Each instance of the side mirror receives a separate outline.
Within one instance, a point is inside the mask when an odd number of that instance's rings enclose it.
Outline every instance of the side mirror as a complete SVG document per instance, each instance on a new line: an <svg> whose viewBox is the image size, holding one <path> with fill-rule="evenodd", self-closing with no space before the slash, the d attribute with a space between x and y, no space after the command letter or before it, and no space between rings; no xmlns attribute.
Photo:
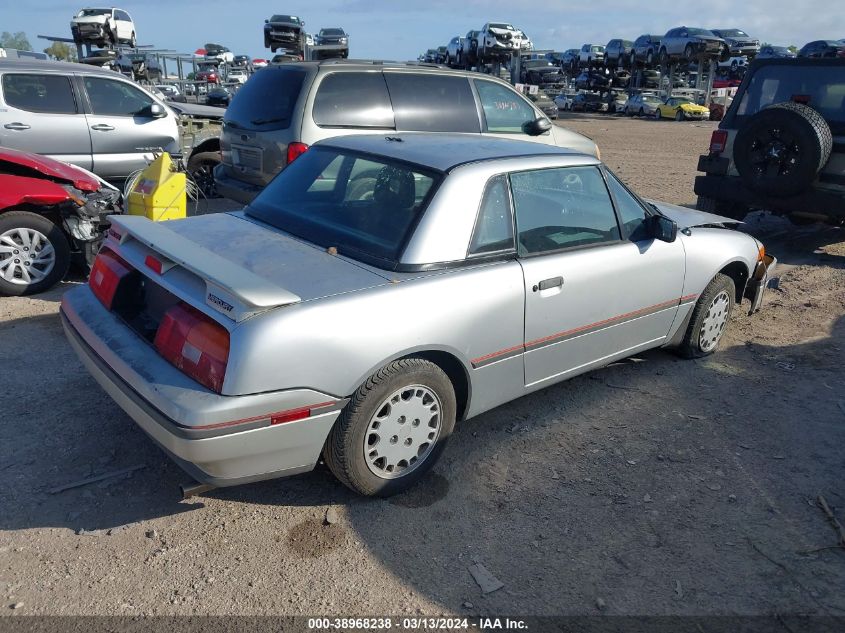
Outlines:
<svg viewBox="0 0 845 633"><path fill-rule="evenodd" d="M526 123L523 126L523 131L530 136L537 136L549 131L551 129L552 125L551 121L544 117L539 117L534 120Z"/></svg>
<svg viewBox="0 0 845 633"><path fill-rule="evenodd" d="M670 243L675 241L677 237L678 226L673 220L661 215L651 215L647 220L650 236L655 239Z"/></svg>
<svg viewBox="0 0 845 633"><path fill-rule="evenodd" d="M154 119L158 119L166 117L167 113L164 107L157 103L150 104L148 111L150 117Z"/></svg>
<svg viewBox="0 0 845 633"><path fill-rule="evenodd" d="M264 20L265 24L269 24L269 19L266 19Z"/></svg>

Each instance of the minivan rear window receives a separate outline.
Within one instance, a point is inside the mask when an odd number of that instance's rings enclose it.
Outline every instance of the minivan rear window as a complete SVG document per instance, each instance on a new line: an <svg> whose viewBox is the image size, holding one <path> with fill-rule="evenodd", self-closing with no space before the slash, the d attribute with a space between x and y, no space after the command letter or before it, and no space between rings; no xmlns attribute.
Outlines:
<svg viewBox="0 0 845 633"><path fill-rule="evenodd" d="M318 126L333 128L368 128L393 129L395 125L393 111L384 78L381 72L343 72L327 74L319 85L313 107L313 119Z"/></svg>
<svg viewBox="0 0 845 633"><path fill-rule="evenodd" d="M480 133L480 124L477 105L467 78L460 76L446 76L430 74L385 72L385 76L394 110L396 129L402 131Z"/></svg>
<svg viewBox="0 0 845 633"><path fill-rule="evenodd" d="M306 75L302 68L280 66L262 69L240 88L226 111L225 121L235 123L238 127L251 129L258 128L267 130L274 129L286 129L290 126L295 106L298 100Z"/></svg>

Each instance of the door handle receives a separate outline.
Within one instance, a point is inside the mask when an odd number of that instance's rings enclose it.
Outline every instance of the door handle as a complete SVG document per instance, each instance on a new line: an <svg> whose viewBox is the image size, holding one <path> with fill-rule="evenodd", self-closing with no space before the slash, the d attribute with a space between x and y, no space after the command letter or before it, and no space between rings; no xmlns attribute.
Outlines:
<svg viewBox="0 0 845 633"><path fill-rule="evenodd" d="M18 131L30 129L31 126L17 122L7 124L3 127L10 130L18 130Z"/></svg>
<svg viewBox="0 0 845 633"><path fill-rule="evenodd" d="M561 287L564 283L564 280L562 276L557 277L551 278L540 281L539 284L535 284L532 289L534 293L535 292L549 289L557 287Z"/></svg>
<svg viewBox="0 0 845 633"><path fill-rule="evenodd" d="M99 124L91 126L91 129L98 131L113 131L115 128L112 126L105 124Z"/></svg>

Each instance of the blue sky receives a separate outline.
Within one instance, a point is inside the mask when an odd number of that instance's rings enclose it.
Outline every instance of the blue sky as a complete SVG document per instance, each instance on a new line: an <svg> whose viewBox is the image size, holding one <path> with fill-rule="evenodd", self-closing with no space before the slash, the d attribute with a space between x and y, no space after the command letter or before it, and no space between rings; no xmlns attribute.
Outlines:
<svg viewBox="0 0 845 633"><path fill-rule="evenodd" d="M451 37L482 26L486 21L507 21L526 31L538 48L562 50L588 42L603 44L613 37L632 39L645 32L660 33L680 24L708 27L738 27L770 43L800 46L813 39L845 39L845 11L833 8L836 3L819 0L710 0L695 3L672 0L621 1L617 0L472 0L240 0L117 0L116 5L128 11L136 21L139 42L188 54L208 42L223 43L235 53L259 57L270 56L262 41L263 20L273 13L298 14L305 22L308 33L323 27L343 26L351 36L351 56L358 58L410 60L428 48L446 44ZM69 36L69 21L74 13L84 6L79 0L0 0L0 30L25 31L36 51L50 44L35 37L39 34Z"/></svg>

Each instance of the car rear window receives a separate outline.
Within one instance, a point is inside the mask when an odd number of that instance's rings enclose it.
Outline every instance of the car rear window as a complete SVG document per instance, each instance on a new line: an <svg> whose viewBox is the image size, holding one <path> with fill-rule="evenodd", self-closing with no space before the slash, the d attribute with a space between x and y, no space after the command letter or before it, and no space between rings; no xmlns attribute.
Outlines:
<svg viewBox="0 0 845 633"><path fill-rule="evenodd" d="M753 75L736 112L735 121L740 125L749 116L770 105L795 100L808 105L822 114L835 134L845 133L845 67L830 65L811 65L807 64L795 65L774 64L759 68Z"/></svg>
<svg viewBox="0 0 845 633"><path fill-rule="evenodd" d="M335 247L342 254L392 268L396 263L409 234L428 203L429 197L440 177L437 173L386 158L317 146L302 155L279 174L245 210L246 214L310 242L326 248Z"/></svg>
<svg viewBox="0 0 845 633"><path fill-rule="evenodd" d="M415 73L386 73L384 75L387 84L394 111L396 129L402 131L453 132L480 133L480 124L476 102L467 78L458 76L443 76Z"/></svg>
<svg viewBox="0 0 845 633"><path fill-rule="evenodd" d="M384 78L381 72L343 72L327 74L320 83L314 102L313 111L313 119L318 126L341 128L371 128L394 129L394 115Z"/></svg>
<svg viewBox="0 0 845 633"><path fill-rule="evenodd" d="M225 118L226 122L234 122L238 127L250 129L260 128L264 130L277 129L286 129L290 126L295 106L298 100L307 73L302 68L281 66L262 69L238 90L237 95L227 109Z"/></svg>

